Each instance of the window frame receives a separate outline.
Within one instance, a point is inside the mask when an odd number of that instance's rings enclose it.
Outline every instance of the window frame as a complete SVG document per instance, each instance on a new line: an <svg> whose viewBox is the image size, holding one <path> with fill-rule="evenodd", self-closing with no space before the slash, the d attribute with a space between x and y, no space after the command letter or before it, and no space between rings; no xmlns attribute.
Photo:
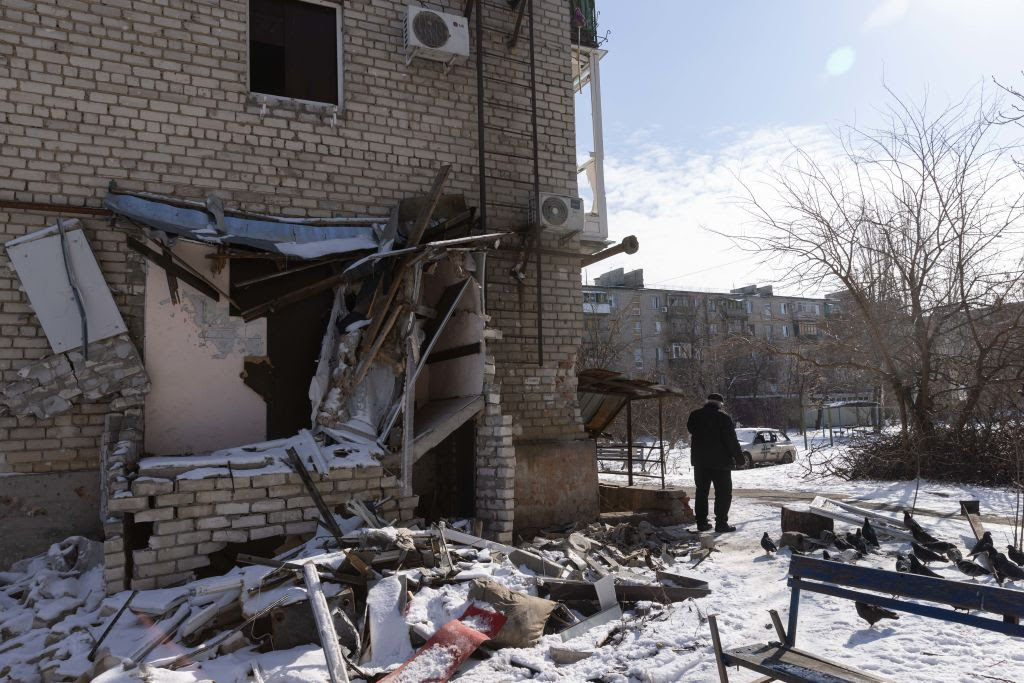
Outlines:
<svg viewBox="0 0 1024 683"><path fill-rule="evenodd" d="M336 0L286 0L290 2L302 2L331 8L335 11L336 23L336 35L337 83L338 103L324 102L258 92L252 89L252 64L251 45L252 21L251 0L246 1L246 40L245 44L246 58L246 83L248 96L266 103L295 103L332 110L336 109L339 113L344 111L344 38L343 3Z"/></svg>

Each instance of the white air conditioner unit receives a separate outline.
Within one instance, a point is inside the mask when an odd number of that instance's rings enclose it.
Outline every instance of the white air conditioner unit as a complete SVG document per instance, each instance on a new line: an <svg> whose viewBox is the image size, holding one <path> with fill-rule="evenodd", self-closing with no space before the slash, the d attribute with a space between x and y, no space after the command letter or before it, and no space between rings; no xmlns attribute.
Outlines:
<svg viewBox="0 0 1024 683"><path fill-rule="evenodd" d="M669 310L667 306L663 306L660 308L660 312L663 313L668 313L668 309Z"/></svg>
<svg viewBox="0 0 1024 683"><path fill-rule="evenodd" d="M449 65L457 56L469 57L470 51L468 23L464 16L441 12L413 5L408 5L404 30L405 45L407 53L406 64L410 63L413 57L417 57L444 62Z"/></svg>
<svg viewBox="0 0 1024 683"><path fill-rule="evenodd" d="M577 197L554 194L541 192L537 198L531 197L531 218L534 224L538 224L543 228L553 232L564 233L579 232L583 230L584 224L584 217L583 200Z"/></svg>

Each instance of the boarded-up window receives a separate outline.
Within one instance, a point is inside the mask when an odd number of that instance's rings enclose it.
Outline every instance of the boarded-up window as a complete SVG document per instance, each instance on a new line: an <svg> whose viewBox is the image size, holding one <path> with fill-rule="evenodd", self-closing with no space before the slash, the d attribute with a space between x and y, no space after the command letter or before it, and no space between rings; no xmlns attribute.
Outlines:
<svg viewBox="0 0 1024 683"><path fill-rule="evenodd" d="M340 32L340 6L300 0L250 0L250 88L252 92L315 102L339 104Z"/></svg>

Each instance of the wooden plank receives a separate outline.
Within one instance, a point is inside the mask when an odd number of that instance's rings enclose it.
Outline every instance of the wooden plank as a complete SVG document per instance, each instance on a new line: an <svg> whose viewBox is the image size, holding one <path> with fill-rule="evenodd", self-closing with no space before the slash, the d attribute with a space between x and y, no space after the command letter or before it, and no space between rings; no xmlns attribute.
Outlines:
<svg viewBox="0 0 1024 683"><path fill-rule="evenodd" d="M771 609L769 612L772 623L780 640L778 641L784 644L787 640L787 634L782 624L780 616L777 610Z"/></svg>
<svg viewBox="0 0 1024 683"><path fill-rule="evenodd" d="M288 456L319 512L324 525L334 537L339 546L343 546L343 533L334 517L332 512L327 506L312 480L302 460L294 448L288 447L287 452Z"/></svg>
<svg viewBox="0 0 1024 683"><path fill-rule="evenodd" d="M655 577L662 582L668 581L678 587L696 589L709 589L708 582L679 574L658 570Z"/></svg>
<svg viewBox="0 0 1024 683"><path fill-rule="evenodd" d="M826 561L804 556L794 556L790 562L789 574L802 580L807 579L921 600L960 606L1002 615L1024 616L1024 592L969 582L936 578ZM801 583L804 589L822 592L820 584Z"/></svg>
<svg viewBox="0 0 1024 683"><path fill-rule="evenodd" d="M215 301L219 301L220 293L214 286L204 279L190 272L173 261L173 255L163 254L149 247L131 236L126 237L128 247L164 269L168 275L182 280L204 295Z"/></svg>
<svg viewBox="0 0 1024 683"><path fill-rule="evenodd" d="M324 653L327 667L332 683L348 683L349 680L345 663L328 605L323 593L318 572L314 564L309 563L302 566L302 570L309 602L316 624L319 637Z"/></svg>
<svg viewBox="0 0 1024 683"><path fill-rule="evenodd" d="M891 526L894 522L891 518L845 504L840 504L836 501L821 497L817 497L810 504L811 510L817 513L831 518L838 521L842 521L855 526L861 526L866 515L880 523L875 525L875 530L899 540L908 541L915 540L910 532L904 529ZM843 506L847 509L851 508L857 512L834 510L821 506L824 504L837 504Z"/></svg>
<svg viewBox="0 0 1024 683"><path fill-rule="evenodd" d="M713 645L720 682L721 683L728 683L729 680L719 634L716 615L708 614L708 619L709 627L712 637Z"/></svg>
<svg viewBox="0 0 1024 683"><path fill-rule="evenodd" d="M810 681L820 683L884 683L886 679L879 678L846 666L794 648L766 645L753 645L723 652L723 658L726 665L742 666L761 674L770 676L778 680L793 683L806 683Z"/></svg>
<svg viewBox="0 0 1024 683"><path fill-rule="evenodd" d="M368 350L376 341L379 336L386 336L386 332L382 333L383 315L391 306L394 299L402 285L405 270L409 267L416 257L412 255L404 257L395 270L391 285L385 295L375 300L373 308L369 312L368 319L372 321L364 336L364 349ZM407 238L405 246L411 248L417 246L440 198L445 181L451 170L451 165L444 165L439 170L435 177L427 198Z"/></svg>
<svg viewBox="0 0 1024 683"><path fill-rule="evenodd" d="M705 588L691 588L657 585L616 584L615 591L617 601L624 602L653 601L665 604L681 601L690 598L697 598L709 596L712 590ZM539 579L538 583L547 586L551 599L559 601L598 600L598 595L592 582L561 579Z"/></svg>
<svg viewBox="0 0 1024 683"><path fill-rule="evenodd" d="M1024 637L1024 626L1015 623L992 619L958 611L952 608L941 607L896 599L875 594L852 590L833 585L806 581L800 578L790 578L788 584L792 588L797 587L803 590L866 603L943 621L959 623L1016 637ZM948 604L952 607L978 609L983 608L957 603L954 598L937 596L926 599ZM912 579L921 578L948 583L962 583L903 573L899 573L899 577ZM1017 607L1018 612L1024 608L1024 598ZM984 611L990 611L994 608L985 603ZM1020 591L1007 591L1015 594Z"/></svg>
<svg viewBox="0 0 1024 683"><path fill-rule="evenodd" d="M985 532L983 524L980 517L980 501L974 500L965 500L960 502L961 514L966 517L977 540L981 539Z"/></svg>

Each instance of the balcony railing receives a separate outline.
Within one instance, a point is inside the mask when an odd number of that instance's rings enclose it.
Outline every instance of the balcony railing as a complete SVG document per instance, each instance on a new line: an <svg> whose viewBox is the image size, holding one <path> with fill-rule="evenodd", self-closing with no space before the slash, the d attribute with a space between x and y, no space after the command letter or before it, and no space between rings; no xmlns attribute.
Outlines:
<svg viewBox="0 0 1024 683"><path fill-rule="evenodd" d="M597 14L594 0L570 0L570 30L572 43L583 47L598 48L597 30Z"/></svg>
<svg viewBox="0 0 1024 683"><path fill-rule="evenodd" d="M611 314L611 307L610 303L597 303L583 302L583 312L586 314Z"/></svg>

